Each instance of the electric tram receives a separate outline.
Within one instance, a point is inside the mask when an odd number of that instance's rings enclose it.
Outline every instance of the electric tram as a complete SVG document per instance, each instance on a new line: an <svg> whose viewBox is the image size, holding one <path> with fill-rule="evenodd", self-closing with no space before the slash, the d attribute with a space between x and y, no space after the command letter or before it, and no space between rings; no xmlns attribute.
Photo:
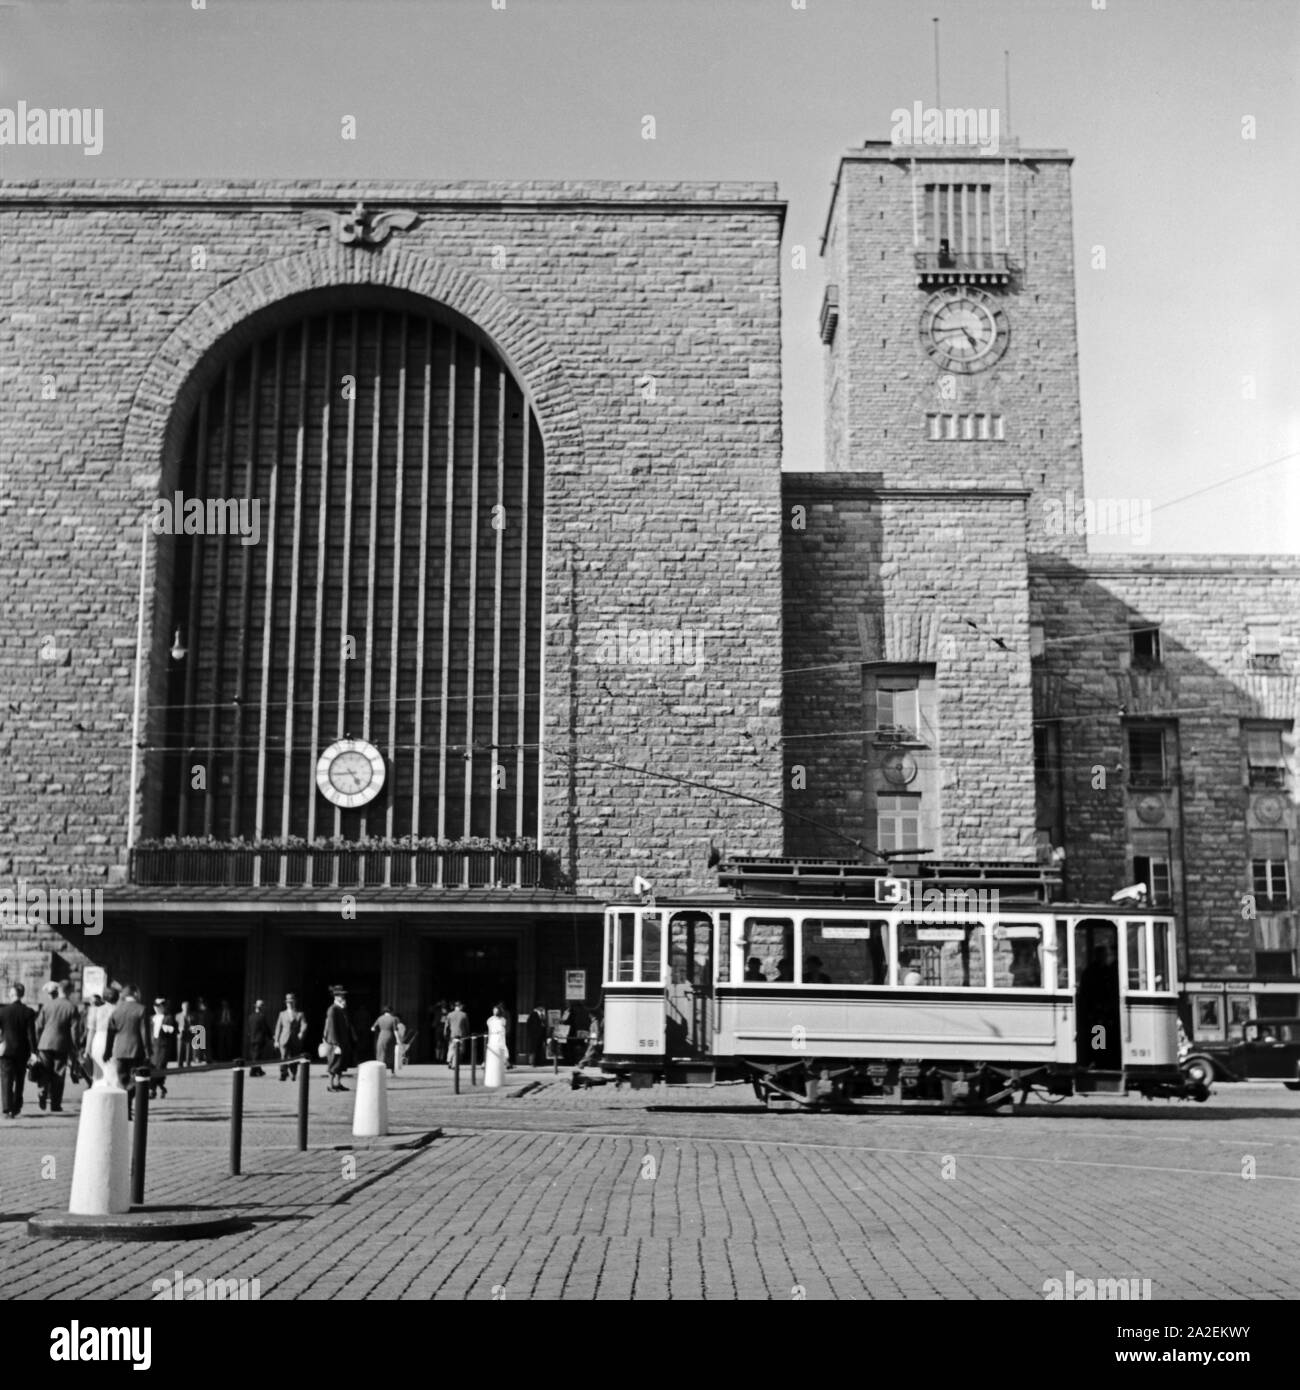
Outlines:
<svg viewBox="0 0 1300 1390"><path fill-rule="evenodd" d="M637 1085L747 1079L764 1105L812 1109L834 1105L907 1104L988 1108L1016 1099L1102 1093L1207 1099L1208 1087L1178 1067L1175 919L1146 907L1056 902L1061 882L1055 869L1025 864L916 862L878 867L850 861L746 858L722 865L717 894L611 905L604 916L604 1074Z"/></svg>

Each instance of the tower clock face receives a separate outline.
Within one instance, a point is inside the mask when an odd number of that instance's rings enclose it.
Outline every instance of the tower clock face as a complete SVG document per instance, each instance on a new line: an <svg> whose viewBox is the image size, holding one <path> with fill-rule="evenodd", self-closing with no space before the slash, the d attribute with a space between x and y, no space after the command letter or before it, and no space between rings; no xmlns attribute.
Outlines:
<svg viewBox="0 0 1300 1390"><path fill-rule="evenodd" d="M318 759L316 774L318 788L325 798L339 807L350 809L365 805L376 797L384 784L386 770L382 755L374 746L364 740L343 739L328 747Z"/></svg>
<svg viewBox="0 0 1300 1390"><path fill-rule="evenodd" d="M1009 328L1006 314L998 300L978 288L967 286L953 286L938 291L928 300L921 317L920 332L923 349L940 369L949 372L969 374L988 369L1004 355L1009 342Z"/></svg>

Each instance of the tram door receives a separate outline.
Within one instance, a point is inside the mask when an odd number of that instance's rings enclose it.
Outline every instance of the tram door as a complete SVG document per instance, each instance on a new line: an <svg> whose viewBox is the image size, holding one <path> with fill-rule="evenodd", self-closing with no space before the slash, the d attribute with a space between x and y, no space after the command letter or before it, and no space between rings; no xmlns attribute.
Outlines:
<svg viewBox="0 0 1300 1390"><path fill-rule="evenodd" d="M1077 1059L1079 1066L1091 1066L1099 1070L1118 1071L1121 1067L1121 1013L1118 927L1108 919L1087 918L1076 922L1074 948L1076 983Z"/></svg>
<svg viewBox="0 0 1300 1390"><path fill-rule="evenodd" d="M679 912L670 917L668 940L668 982L666 986L665 1051L669 1058L701 1058L711 1051L713 1017L713 922L709 915L696 912Z"/></svg>

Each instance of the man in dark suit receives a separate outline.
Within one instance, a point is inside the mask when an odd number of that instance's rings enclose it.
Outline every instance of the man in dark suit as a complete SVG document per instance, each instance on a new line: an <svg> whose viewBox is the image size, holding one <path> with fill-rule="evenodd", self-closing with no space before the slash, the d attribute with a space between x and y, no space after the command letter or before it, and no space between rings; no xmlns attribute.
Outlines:
<svg viewBox="0 0 1300 1390"><path fill-rule="evenodd" d="M150 1045L151 1099L161 1092L162 1098L166 1097L166 1073L176 1035L176 1026L174 1018L169 1012L167 999L161 997L154 1000L154 1013L149 1022L151 1041Z"/></svg>
<svg viewBox="0 0 1300 1390"><path fill-rule="evenodd" d="M22 1000L26 989L20 982L9 987L7 1004L0 1008L0 1039L3 1043L3 1053L0 1057L0 1100L5 1118L17 1118L21 1111L28 1058L36 1051L35 1014Z"/></svg>
<svg viewBox="0 0 1300 1390"><path fill-rule="evenodd" d="M38 1012L35 1023L42 1068L38 1102L42 1110L46 1108L47 1098L52 1114L61 1112L69 1062L78 1049L79 1012L71 1000L71 982L65 981L60 984L46 987L51 995Z"/></svg>
<svg viewBox="0 0 1300 1390"><path fill-rule="evenodd" d="M547 1021L545 1012L540 1006L533 1009L529 1014L526 1025L526 1035L527 1049L530 1066L541 1067L545 1059L545 1041L547 1029Z"/></svg>
<svg viewBox="0 0 1300 1390"><path fill-rule="evenodd" d="M252 1065L248 1074L253 1077L261 1077L265 1075L265 1071L259 1064L263 1059L272 1035L271 1027L265 1012L264 1000L258 999L247 1023L246 1035L247 1056Z"/></svg>
<svg viewBox="0 0 1300 1390"><path fill-rule="evenodd" d="M110 1018L106 1037L105 1050L106 1058L110 1058L115 1069L119 1085L127 1091L129 1119L133 1117L134 1094L132 1076L134 1070L146 1065L151 1051L149 1015L140 1000L138 986L128 985L123 991L122 998Z"/></svg>

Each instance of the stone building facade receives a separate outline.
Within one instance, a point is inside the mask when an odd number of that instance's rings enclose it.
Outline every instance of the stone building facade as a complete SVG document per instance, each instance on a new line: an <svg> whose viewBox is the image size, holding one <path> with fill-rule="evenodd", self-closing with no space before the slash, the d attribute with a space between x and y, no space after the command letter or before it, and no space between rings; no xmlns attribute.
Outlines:
<svg viewBox="0 0 1300 1390"><path fill-rule="evenodd" d="M780 488L779 249L784 207L770 185L521 184L345 188L290 182L258 185L8 184L0 194L0 349L5 397L3 715L6 779L0 810L5 879L28 885L106 891L101 933L10 930L9 974L78 973L86 960L170 994L224 995L236 1007L345 974L375 1012L382 999L414 1016L443 994L477 991L474 1007L563 1003L566 969L584 967L594 997L601 900L647 870L663 885L703 887L710 837L759 853L772 849L780 828ZM525 834L554 854L560 882L489 866L486 879L385 864L369 876L322 860L309 877L284 858L237 870L141 869L127 845L173 835L297 845L285 835L350 843L412 832L445 840ZM388 806L413 785L425 787L423 817L325 804L312 778L317 756L335 734L363 735L387 769ZM257 541L155 534L153 504L183 496L260 499L266 524ZM509 570L526 548L543 568L526 576L513 620ZM428 706L419 734L383 707ZM483 932L505 934L493 966L479 945ZM730 797L690 784L703 765ZM285 733L284 707L311 710Z"/></svg>
<svg viewBox="0 0 1300 1390"><path fill-rule="evenodd" d="M235 1015L292 987L314 1008L332 979L423 1022L438 999L461 993L474 1011L597 996L601 905L643 874L662 892L709 888L708 854L907 855L1060 866L1069 897L1100 901L1136 880L1179 915L1179 969L1201 997L1192 1025L1206 1037L1257 1012L1297 1013L1295 742L1300 564L1270 557L1089 556L1085 510L1120 505L1084 491L1068 154L868 143L842 156L824 238L827 472L781 473L779 259L784 206L769 184L254 185L35 183L0 187L0 362L5 398L0 660L0 887L58 908L9 918L2 973L32 983L94 967L171 995L227 999ZM154 528L156 503L216 498L232 525ZM63 907L102 890L96 927L71 926ZM262 503L257 539L233 531L251 502Z"/></svg>
<svg viewBox="0 0 1300 1390"><path fill-rule="evenodd" d="M827 283L819 326L826 360L827 473L784 475L786 727L790 851L852 855L851 841L886 850L918 848L950 858L1050 859L1060 865L1067 897L1098 902L1136 881L1180 917L1179 970L1194 996L1187 1017L1198 1037L1225 1037L1254 1012L1300 1014L1295 894L1300 565L1294 557L1140 555L1136 558L1088 555L1087 535L1098 530L1150 538L1141 500L1089 497L1082 474L1068 155L1005 144L1000 152L868 142L842 156L822 245Z"/></svg>

